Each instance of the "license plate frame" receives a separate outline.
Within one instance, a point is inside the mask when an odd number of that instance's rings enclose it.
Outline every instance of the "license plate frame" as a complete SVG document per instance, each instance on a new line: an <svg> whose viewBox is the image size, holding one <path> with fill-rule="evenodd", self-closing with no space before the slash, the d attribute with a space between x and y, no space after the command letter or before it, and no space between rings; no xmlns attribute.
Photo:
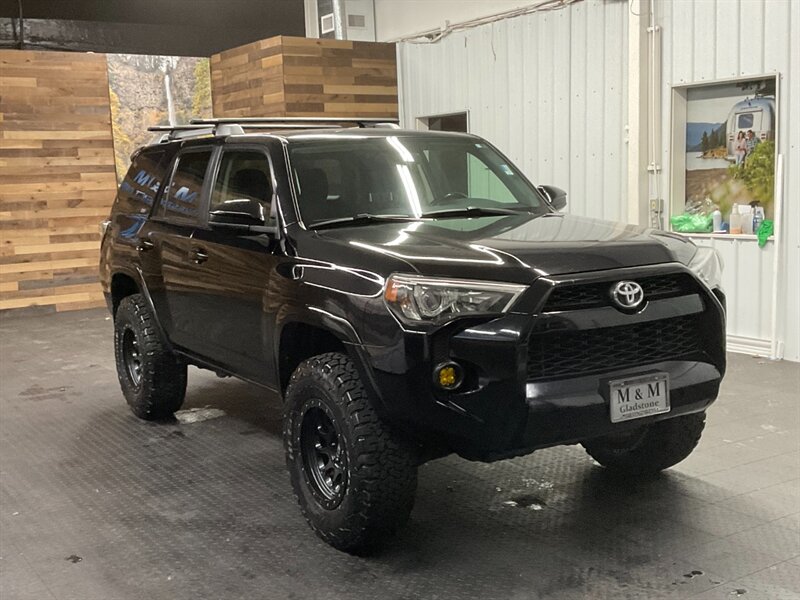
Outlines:
<svg viewBox="0 0 800 600"><path fill-rule="evenodd" d="M669 375L662 371L629 377L624 379L611 380L608 382L609 416L612 423L619 423L642 418L654 415L668 413L671 409L670 398Z"/></svg>

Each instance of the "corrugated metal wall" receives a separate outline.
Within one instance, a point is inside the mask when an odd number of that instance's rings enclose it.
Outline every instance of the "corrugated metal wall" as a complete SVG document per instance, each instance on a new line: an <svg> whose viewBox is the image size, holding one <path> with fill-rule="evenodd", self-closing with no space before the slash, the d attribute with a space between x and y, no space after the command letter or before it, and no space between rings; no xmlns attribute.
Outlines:
<svg viewBox="0 0 800 600"><path fill-rule="evenodd" d="M656 2L656 20L663 28L663 140L668 141L671 135L670 108L672 87L712 80L780 73L778 152L784 155L784 196L781 267L778 277L778 340L785 344L785 358L800 361L800 0L682 0L678 2ZM724 284L729 300L729 336L768 341L771 337L771 322L774 245L770 243L761 250L753 240L731 240L717 237L713 243L725 259ZM663 157L662 197L669 198L670 149L665 142ZM709 240L697 240L701 243L710 244Z"/></svg>
<svg viewBox="0 0 800 600"><path fill-rule="evenodd" d="M554 184L569 191L569 212L625 221L627 164L626 134L628 1L588 0L557 11L527 15L451 35L436 44L399 44L400 108L403 125L414 128L419 117L469 110L470 130L489 139L516 162L534 182ZM785 346L785 358L800 360L800 104L800 0L683 0L676 2L657 0L656 20L663 29L662 135L663 155L662 197L670 198L671 87L716 79L781 72L779 152L784 153L784 214L781 271L779 277L778 338ZM771 330L773 244L760 250L753 240L697 240L718 247L726 262L725 282L730 304L729 336L753 347L768 346Z"/></svg>
<svg viewBox="0 0 800 600"><path fill-rule="evenodd" d="M626 211L626 155L625 140L627 41L627 3L591 0L556 11L532 14L453 34L434 44L402 43L399 47L401 117L406 127L416 127L416 118L468 110L470 131L487 138L511 158L535 182L552 184L570 191L569 212L623 221Z"/></svg>

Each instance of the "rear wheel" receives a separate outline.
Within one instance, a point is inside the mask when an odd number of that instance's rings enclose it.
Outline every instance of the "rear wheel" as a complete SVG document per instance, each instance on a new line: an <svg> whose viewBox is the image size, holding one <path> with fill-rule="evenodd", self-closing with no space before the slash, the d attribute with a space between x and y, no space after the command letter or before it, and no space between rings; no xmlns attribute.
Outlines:
<svg viewBox="0 0 800 600"><path fill-rule="evenodd" d="M673 466L688 457L699 442L705 423L706 412L702 412L660 421L629 432L601 437L583 442L584 447L589 455L606 468L624 475L637 476L651 475Z"/></svg>
<svg viewBox="0 0 800 600"><path fill-rule="evenodd" d="M369 550L391 535L408 520L413 507L417 473L414 453L377 416L352 361L342 353L326 353L307 360L296 369L287 388L284 433L287 465L294 491L306 520L319 537L338 549L354 553Z"/></svg>
<svg viewBox="0 0 800 600"><path fill-rule="evenodd" d="M151 310L140 293L123 298L116 312L114 323L114 339L117 374L124 395L133 413L140 418L150 420L170 417L181 407L185 394L187 379L187 365L166 348L159 337Z"/></svg>

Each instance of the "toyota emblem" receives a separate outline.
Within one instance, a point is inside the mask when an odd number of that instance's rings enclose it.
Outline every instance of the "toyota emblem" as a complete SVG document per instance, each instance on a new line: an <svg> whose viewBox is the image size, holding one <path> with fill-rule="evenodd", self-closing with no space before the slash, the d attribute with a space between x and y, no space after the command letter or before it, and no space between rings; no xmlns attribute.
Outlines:
<svg viewBox="0 0 800 600"><path fill-rule="evenodd" d="M620 281L611 289L611 298L620 308L628 310L638 308L642 303L644 299L644 292L641 286L637 283L633 281Z"/></svg>

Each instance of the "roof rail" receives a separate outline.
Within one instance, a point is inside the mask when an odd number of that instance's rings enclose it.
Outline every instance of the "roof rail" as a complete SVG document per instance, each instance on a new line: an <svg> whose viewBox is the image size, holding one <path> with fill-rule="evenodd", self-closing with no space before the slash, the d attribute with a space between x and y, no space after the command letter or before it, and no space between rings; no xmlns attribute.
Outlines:
<svg viewBox="0 0 800 600"><path fill-rule="evenodd" d="M233 123L226 123L224 124L193 124L168 126L154 126L148 127L148 131L159 132L165 132L157 142L164 143L181 139L188 139L206 136L223 136L243 134L244 130L239 126Z"/></svg>
<svg viewBox="0 0 800 600"><path fill-rule="evenodd" d="M201 119L191 119L190 124L201 125L238 124L243 127L252 128L265 128L260 126L291 128L318 128L324 124L354 124L362 128L368 127L397 126L398 119L379 117L239 117L241 118L231 117L227 118Z"/></svg>
<svg viewBox="0 0 800 600"><path fill-rule="evenodd" d="M400 128L396 119L364 117L243 117L241 118L192 119L189 124L155 126L149 127L147 131L162 132L162 136L158 139L158 143L164 143L177 140L209 136L224 136L245 134L244 129L262 129L266 130L287 129L318 129L325 126L340 124L353 124L360 128L373 127L381 127Z"/></svg>

